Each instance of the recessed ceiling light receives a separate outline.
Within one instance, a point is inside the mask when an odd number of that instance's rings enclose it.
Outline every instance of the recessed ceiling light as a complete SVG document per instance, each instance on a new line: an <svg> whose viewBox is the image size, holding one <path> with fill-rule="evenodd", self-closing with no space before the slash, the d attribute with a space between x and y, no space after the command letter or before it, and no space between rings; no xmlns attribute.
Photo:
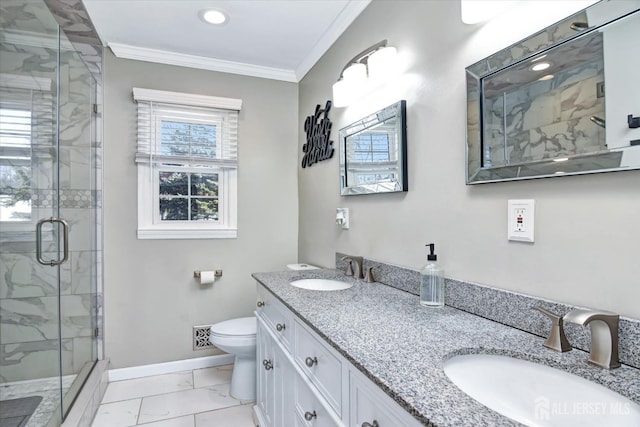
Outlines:
<svg viewBox="0 0 640 427"><path fill-rule="evenodd" d="M564 158L556 158L552 160L555 162L561 162L568 161L568 158L566 157L562 157Z"/></svg>
<svg viewBox="0 0 640 427"><path fill-rule="evenodd" d="M548 54L544 54L542 55L541 55L531 60L531 62L535 62L540 60L546 57L547 55Z"/></svg>
<svg viewBox="0 0 640 427"><path fill-rule="evenodd" d="M540 71L548 69L551 65L550 63L546 62L542 62L536 64L529 68L533 71Z"/></svg>
<svg viewBox="0 0 640 427"><path fill-rule="evenodd" d="M222 12L218 10L212 9L208 9L210 10L205 10L200 13L201 18L206 22L211 24L220 25L227 21L227 15Z"/></svg>
<svg viewBox="0 0 640 427"><path fill-rule="evenodd" d="M543 81L550 80L554 78L555 76L552 74L548 74L546 75L541 77L537 80Z"/></svg>

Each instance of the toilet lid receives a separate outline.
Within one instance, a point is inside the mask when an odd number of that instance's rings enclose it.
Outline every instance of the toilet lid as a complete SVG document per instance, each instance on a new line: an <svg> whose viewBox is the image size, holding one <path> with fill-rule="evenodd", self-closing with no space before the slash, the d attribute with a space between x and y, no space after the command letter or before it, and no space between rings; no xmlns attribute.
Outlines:
<svg viewBox="0 0 640 427"><path fill-rule="evenodd" d="M238 318L225 321L212 325L211 330L211 334L235 336L245 336L256 335L257 321L255 317L246 317L244 318Z"/></svg>

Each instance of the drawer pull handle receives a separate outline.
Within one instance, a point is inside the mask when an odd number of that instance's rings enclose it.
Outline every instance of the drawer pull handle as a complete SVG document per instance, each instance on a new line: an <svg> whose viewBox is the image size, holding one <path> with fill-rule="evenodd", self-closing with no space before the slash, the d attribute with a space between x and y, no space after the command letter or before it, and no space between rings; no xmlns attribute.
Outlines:
<svg viewBox="0 0 640 427"><path fill-rule="evenodd" d="M264 361L263 359L263 365L266 371L273 369L273 365L271 360L269 360L265 359Z"/></svg>
<svg viewBox="0 0 640 427"><path fill-rule="evenodd" d="M373 420L373 423L370 423L366 422L362 423L361 427L379 427L379 425L377 421L375 420Z"/></svg>
<svg viewBox="0 0 640 427"><path fill-rule="evenodd" d="M256 307L260 307L259 308L264 306L266 304L262 301L258 301L256 305L258 306Z"/></svg>
<svg viewBox="0 0 640 427"><path fill-rule="evenodd" d="M281 324L279 322L276 326L277 331L282 332L286 328L285 324Z"/></svg>
<svg viewBox="0 0 640 427"><path fill-rule="evenodd" d="M316 357L310 358L312 357L307 357L305 360L305 364L310 368L314 366L315 365L317 365L318 361Z"/></svg>
<svg viewBox="0 0 640 427"><path fill-rule="evenodd" d="M314 412L305 412L304 416L305 420L310 421L317 417L316 411L312 411Z"/></svg>

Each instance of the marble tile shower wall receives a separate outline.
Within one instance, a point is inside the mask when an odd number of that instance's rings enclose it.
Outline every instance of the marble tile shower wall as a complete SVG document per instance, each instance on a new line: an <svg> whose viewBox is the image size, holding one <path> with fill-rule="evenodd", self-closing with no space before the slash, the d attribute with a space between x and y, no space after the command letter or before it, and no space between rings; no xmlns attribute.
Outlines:
<svg viewBox="0 0 640 427"><path fill-rule="evenodd" d="M450 306L545 338L549 335L550 323L547 317L532 309L536 306L541 306L553 312L563 315L578 307L482 285L447 278L445 303ZM416 295L420 293L420 276L419 271L371 260L365 258L364 263L365 268L372 266L374 275L376 281ZM619 357L622 363L640 368L640 320L621 317L619 327ZM585 351L589 351L591 341L588 329L572 324L565 324L565 332L572 346ZM347 254L335 253L336 270L346 271L347 263L341 259ZM589 307L594 310L599 307Z"/></svg>
<svg viewBox="0 0 640 427"><path fill-rule="evenodd" d="M91 99L89 92L91 76L86 70L86 66L75 51L63 49L60 54L60 108L59 151L54 150L52 132L38 136L32 180L33 189L32 198L33 216L37 218L53 215L55 205L60 207L59 214L70 223L70 260L60 267L60 304L63 315L61 327L62 375L77 373L86 362L96 358L91 342L95 325L91 315L102 309L91 288L95 283L96 271L100 273L101 247L101 158L102 152L101 131L90 123L92 104L101 100ZM0 343L0 382L58 376L58 283L55 269L35 262L35 235L32 224L30 229L8 235L3 232L0 254L0 328L2 339ZM33 43L6 42L6 36L0 43L1 64L0 73L54 79L56 75L57 51L48 39ZM64 188L55 196L49 189L54 183L54 173L59 173L59 185ZM33 19L34 14L14 13L12 19ZM23 6L34 8L33 3ZM47 236L45 235L45 258ZM59 170L54 165L57 160ZM50 13L44 8L43 13Z"/></svg>
<svg viewBox="0 0 640 427"><path fill-rule="evenodd" d="M62 28L66 36L72 44L93 76L98 82L102 82L102 68L103 48L102 43L81 0L44 0L44 2L52 13L54 18Z"/></svg>
<svg viewBox="0 0 640 427"><path fill-rule="evenodd" d="M490 160L492 166L501 166L506 164L541 160L551 158L594 152L606 149L605 138L605 130L591 122L590 117L594 115L604 119L605 105L604 97L598 97L596 91L597 84L604 81L604 64L600 61L586 64L557 74L554 79L536 82L487 101L488 106L485 118L485 141L490 152L485 152L485 161Z"/></svg>

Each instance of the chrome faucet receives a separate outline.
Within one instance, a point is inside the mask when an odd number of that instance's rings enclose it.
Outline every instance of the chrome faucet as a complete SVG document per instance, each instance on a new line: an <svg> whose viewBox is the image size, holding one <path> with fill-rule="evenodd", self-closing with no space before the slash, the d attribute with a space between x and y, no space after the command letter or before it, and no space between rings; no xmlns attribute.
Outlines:
<svg viewBox="0 0 640 427"><path fill-rule="evenodd" d="M363 257L359 256L345 256L340 259L344 261L349 260L355 263L357 267L357 274L355 274L355 278L356 276L359 279L364 279L363 264ZM348 269L346 274L349 275L354 275L352 270L353 269ZM349 274L350 270L351 270L351 274Z"/></svg>
<svg viewBox="0 0 640 427"><path fill-rule="evenodd" d="M591 344L589 362L595 365L608 369L618 368L620 365L618 355L618 339L619 315L610 312L589 310L576 309L567 313L564 317L564 321L574 323L583 326L589 325L591 330Z"/></svg>

